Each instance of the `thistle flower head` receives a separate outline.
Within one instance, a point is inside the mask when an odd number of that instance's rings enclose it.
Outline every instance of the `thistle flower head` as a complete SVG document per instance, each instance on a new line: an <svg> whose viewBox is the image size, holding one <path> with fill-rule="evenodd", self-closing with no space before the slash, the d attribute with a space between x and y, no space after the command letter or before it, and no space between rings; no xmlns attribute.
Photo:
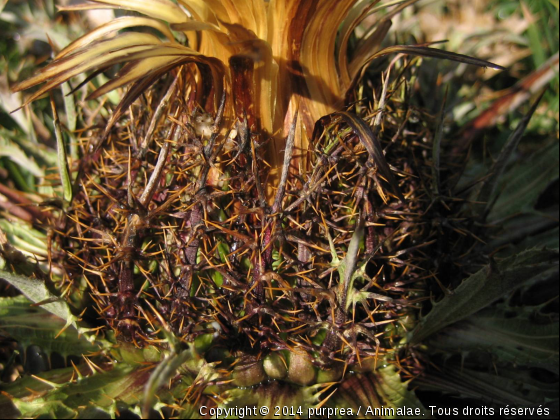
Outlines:
<svg viewBox="0 0 560 420"><path fill-rule="evenodd" d="M335 1L301 0L180 0L176 3L169 0L93 0L76 5L61 7L61 10L86 10L104 8L124 9L144 15L121 17L105 24L77 40L57 54L54 61L35 76L15 86L15 90L26 89L41 83L46 83L27 100L32 101L54 87L83 72L104 70L115 64L123 65L117 76L90 94L89 98L95 98L119 87L131 85L107 127L108 131L131 103L154 82L166 74L184 68L192 82L182 94L186 97L190 107L202 106L208 113L216 113L223 92L227 93L225 119L247 120L249 129L257 136L260 143L267 143L267 160L272 169L270 185L278 183L285 141L296 108L300 115L295 132L294 166L301 169L306 165L308 144L315 122L320 118L342 108L352 96L352 90L367 65L377 57L397 52L446 58L478 65L499 67L485 61L431 49L424 46L397 46L381 49L381 44L389 30L392 16L419 0L409 0L395 7L372 25L350 55L349 39L364 18L380 9L379 0L369 1L343 0ZM149 33L130 30L137 27L151 28ZM180 33L188 42L176 40ZM267 188L267 195L272 198L272 188Z"/></svg>
<svg viewBox="0 0 560 420"><path fill-rule="evenodd" d="M557 252L531 251L488 265L488 234L495 186L530 117L524 119L491 169L457 192L457 169L467 158L453 151L444 133L445 105L437 116L412 105L420 61L407 55L442 58L482 66L498 67L488 62L419 45L381 47L395 15L417 0L397 2L356 40L355 33L362 20L382 7L380 0L93 0L61 8L70 11L117 7L135 13L101 25L61 50L39 74L15 86L16 91L42 84L28 102L80 74L89 73L84 83L117 64L121 71L88 95L93 100L115 89L128 87L105 127L75 130L75 149L71 160L66 158L63 131L52 99L63 204L40 213L51 229L32 250L41 264L35 267L11 248L18 229L1 218L0 252L11 267L0 274L42 308L67 321L60 336L73 343L81 332L92 341L80 353L90 352L93 342L104 348L86 362L94 373L86 379L92 389L109 377L102 403L92 396L89 401L113 407L121 396L147 416L152 406L186 416L199 403L211 406L281 404L319 408L325 406L421 406L401 379L419 376L426 366L422 345L438 332L477 312L520 284L520 279L550 274L557 265ZM361 79L370 61L394 53L378 83L371 76L372 96ZM109 378L132 378L124 394ZM42 406L35 411L21 403L22 413L36 415L48 409ZM49 401L66 391L54 387ZM74 414L83 409L82 398L65 404L79 404ZM439 345L454 346L453 335ZM480 184L480 192L471 194L471 186ZM499 351L514 361L522 357Z"/></svg>

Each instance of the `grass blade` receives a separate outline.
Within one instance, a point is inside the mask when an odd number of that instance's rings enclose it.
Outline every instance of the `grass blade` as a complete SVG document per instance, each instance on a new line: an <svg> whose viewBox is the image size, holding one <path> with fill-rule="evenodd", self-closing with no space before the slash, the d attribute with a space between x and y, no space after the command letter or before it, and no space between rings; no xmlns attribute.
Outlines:
<svg viewBox="0 0 560 420"><path fill-rule="evenodd" d="M451 52L429 47L413 45L399 45L388 47L380 51L370 58L370 61L374 59L388 54L399 53L419 56L431 58L443 59L483 67L487 67L498 70L505 70L505 68L501 66L488 61L465 55Z"/></svg>
<svg viewBox="0 0 560 420"><path fill-rule="evenodd" d="M397 45L385 48L372 55L367 59L363 60L363 63L360 68L355 69L355 75L353 81L352 86L356 85L357 81L361 78L364 68L376 59L391 54L404 54L432 58L443 59L487 68L487 67L498 70L505 70L505 68L499 65L480 59L469 56L424 46L414 45Z"/></svg>
<svg viewBox="0 0 560 420"><path fill-rule="evenodd" d="M57 142L57 153L58 167L63 189L63 197L66 202L70 202L72 199L72 185L69 172L67 156L64 142L64 138L61 130L57 112L53 97L51 96L51 104L53 112L54 124L55 131Z"/></svg>

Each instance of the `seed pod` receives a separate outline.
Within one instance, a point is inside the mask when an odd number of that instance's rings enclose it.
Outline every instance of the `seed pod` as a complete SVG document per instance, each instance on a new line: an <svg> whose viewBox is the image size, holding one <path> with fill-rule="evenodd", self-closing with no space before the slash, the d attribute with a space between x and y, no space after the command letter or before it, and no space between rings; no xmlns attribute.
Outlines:
<svg viewBox="0 0 560 420"><path fill-rule="evenodd" d="M217 362L228 364L228 363L232 363L235 359L232 355L227 349L220 347L215 346L211 346L204 354L204 358L208 363L212 363Z"/></svg>
<svg viewBox="0 0 560 420"><path fill-rule="evenodd" d="M352 371L359 373L365 373L372 372L381 367L376 359L377 358L370 357L372 358L368 358L362 359L360 364L355 364L357 365L352 366Z"/></svg>
<svg viewBox="0 0 560 420"><path fill-rule="evenodd" d="M150 347L147 347L143 349L143 355L146 362L155 363L161 360L161 352L154 346Z"/></svg>
<svg viewBox="0 0 560 420"><path fill-rule="evenodd" d="M269 378L279 380L285 378L288 373L287 369L287 365L285 360L281 354L277 352L273 352L275 353L271 353L264 359L263 364L264 369Z"/></svg>
<svg viewBox="0 0 560 420"><path fill-rule="evenodd" d="M316 375L316 370L312 363L308 359L306 355L302 354L294 353L290 353L288 375L288 380L296 384L303 386L307 386L311 384L315 381Z"/></svg>
<svg viewBox="0 0 560 420"><path fill-rule="evenodd" d="M257 360L253 356L242 361L234 367L233 374L233 384L238 387L247 387L259 384L265 380L266 378L265 372L263 368L262 360Z"/></svg>
<svg viewBox="0 0 560 420"><path fill-rule="evenodd" d="M212 334L204 334L199 336L194 340L194 346L197 353L201 355L205 353L210 347L216 335Z"/></svg>
<svg viewBox="0 0 560 420"><path fill-rule="evenodd" d="M114 357L120 357L125 362L129 364L134 365L141 364L146 362L146 354L149 353L144 354L143 350L139 349L132 345L127 343L122 343L118 350L114 352Z"/></svg>
<svg viewBox="0 0 560 420"><path fill-rule="evenodd" d="M344 370L344 366L338 363L330 368L325 370L319 369L317 375L317 383L324 383L335 382L339 381L342 377Z"/></svg>

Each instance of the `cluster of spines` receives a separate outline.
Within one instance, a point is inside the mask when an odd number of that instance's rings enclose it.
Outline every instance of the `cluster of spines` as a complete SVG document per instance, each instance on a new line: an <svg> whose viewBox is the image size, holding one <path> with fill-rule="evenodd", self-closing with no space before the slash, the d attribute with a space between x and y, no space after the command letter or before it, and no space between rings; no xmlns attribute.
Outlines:
<svg viewBox="0 0 560 420"><path fill-rule="evenodd" d="M235 346L262 358L267 352L284 350L304 352L319 364L328 366L337 361L351 365L386 352L392 337L382 335L388 325L415 311L415 302L423 297L424 285L436 274L424 268L434 266L428 255L434 246L434 228L426 216L430 210L431 173L417 169L429 167L425 147L411 129L406 133L407 120L397 100L374 134L385 148L385 159L391 163L392 181L372 159L370 151L342 118L332 117L316 130L308 151L308 169L296 174L291 167L280 195L268 206L265 183L269 168L263 158L262 134L254 137L245 118L224 118L220 110L216 116L201 115L197 107L178 94L187 82L179 73L161 98L151 89L143 105L130 107L128 120L120 121L109 136L97 135L82 139L84 150L94 150L79 162L78 190L54 240L57 249L75 249L64 256L65 283L79 289L82 277L87 283L87 290L96 305L99 318L122 338L140 345L158 342L159 325L162 320L183 340L189 342L208 331L200 326L218 323L217 343ZM364 224L364 235L357 255L364 273L354 287L374 297L354 305L342 318L336 314L345 311L335 291L341 281L332 249L342 261L360 219ZM362 107L360 117L373 120Z"/></svg>

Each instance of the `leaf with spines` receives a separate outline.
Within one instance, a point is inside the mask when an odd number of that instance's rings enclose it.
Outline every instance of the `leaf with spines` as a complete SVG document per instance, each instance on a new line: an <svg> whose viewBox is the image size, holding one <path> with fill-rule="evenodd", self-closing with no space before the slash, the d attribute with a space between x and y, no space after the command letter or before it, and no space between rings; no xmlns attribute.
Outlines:
<svg viewBox="0 0 560 420"><path fill-rule="evenodd" d="M98 351L98 347L89 342L73 328L64 329L65 324L62 319L37 306L33 307L31 302L23 296L12 298L0 298L0 330L5 332L25 348L31 345L39 346L48 356L55 352L66 358L70 356L80 356Z"/></svg>
<svg viewBox="0 0 560 420"><path fill-rule="evenodd" d="M35 278L31 278L0 270L0 278L5 280L19 290L33 303L38 304L47 311L57 316L66 322L66 327L70 325L76 326L77 317L73 315L68 304L61 298L53 294L47 287L44 281Z"/></svg>
<svg viewBox="0 0 560 420"><path fill-rule="evenodd" d="M513 291L523 284L531 283L550 276L558 272L558 250L532 249L504 259L496 263L491 263L466 279L453 291L447 295L439 302L435 303L430 312L422 319L418 325L409 335L409 344L417 344L449 325L459 321L475 313L491 304L501 297Z"/></svg>
<svg viewBox="0 0 560 420"><path fill-rule="evenodd" d="M184 363L194 358L194 352L189 349L177 354L170 354L161 361L153 371L148 380L144 389L144 398L142 411L144 418L148 418L150 409L152 408L153 402L158 394L158 390L173 377L177 373L177 369Z"/></svg>
<svg viewBox="0 0 560 420"><path fill-rule="evenodd" d="M0 278L5 280L21 292L34 304L55 315L64 321L65 325L59 331L63 331L70 326L74 327L80 334L84 334L88 341L93 342L97 341L104 342L100 339L78 317L73 314L69 305L63 298L56 295L50 291L45 282L35 278L32 278L0 270Z"/></svg>
<svg viewBox="0 0 560 420"><path fill-rule="evenodd" d="M487 308L468 318L449 326L434 336L427 343L431 348L449 353L466 352L472 357L479 353L492 354L496 363L510 363L520 366L543 368L557 374L559 369L558 362L559 324L557 320L546 323L534 321L528 308L519 309L514 307L507 309L501 306L496 308ZM508 315L513 312L515 316Z"/></svg>
<svg viewBox="0 0 560 420"><path fill-rule="evenodd" d="M492 222L498 221L524 211L531 211L534 207L543 192L549 183L559 178L559 142L555 139L550 144L536 152L534 155L515 166L506 174L502 178L502 182L500 186L502 190L500 195L495 202L488 216L488 220Z"/></svg>
<svg viewBox="0 0 560 420"><path fill-rule="evenodd" d="M511 255L536 247L546 247L550 249L559 249L558 220L558 206L552 206L541 211L533 210L519 214L506 220L493 240L487 245L486 249L490 251L496 249L500 249L499 256L506 256Z"/></svg>
<svg viewBox="0 0 560 420"><path fill-rule="evenodd" d="M27 418L43 417L47 416L51 418L86 418L94 412L105 413L105 415L115 416L117 409L117 402L124 408L138 404L145 384L149 377L151 372L143 366L134 366L123 363L119 363L105 371L97 372L72 381L67 379L60 383L53 379L51 385L46 384L38 378L31 381L26 377L27 389L23 391L19 381L3 387L4 394L3 398L8 397L20 412L22 417ZM37 389L41 387L44 391L30 399L30 390ZM58 371L50 371L47 377L53 376ZM71 372L71 369L65 369L60 372Z"/></svg>

